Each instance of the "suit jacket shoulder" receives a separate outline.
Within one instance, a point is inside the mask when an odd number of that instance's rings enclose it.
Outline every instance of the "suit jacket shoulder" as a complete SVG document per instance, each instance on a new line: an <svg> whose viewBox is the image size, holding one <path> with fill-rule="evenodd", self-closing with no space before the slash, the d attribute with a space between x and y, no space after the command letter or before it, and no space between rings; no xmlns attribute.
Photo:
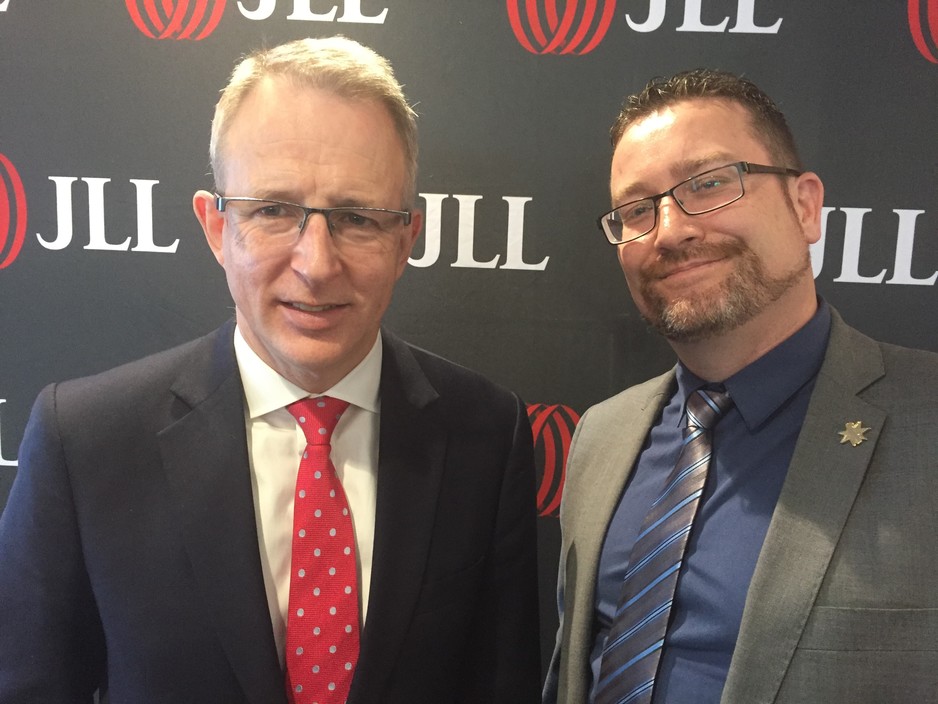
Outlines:
<svg viewBox="0 0 938 704"><path fill-rule="evenodd" d="M726 704L746 704L757 701L797 704L819 701L870 704L886 701L938 702L938 598L932 578L938 568L938 551L931 536L938 535L938 518L933 501L938 492L938 439L932 431L938 419L938 354L876 342L848 325L833 311L831 336L784 485L749 588L738 640L722 700Z"/></svg>

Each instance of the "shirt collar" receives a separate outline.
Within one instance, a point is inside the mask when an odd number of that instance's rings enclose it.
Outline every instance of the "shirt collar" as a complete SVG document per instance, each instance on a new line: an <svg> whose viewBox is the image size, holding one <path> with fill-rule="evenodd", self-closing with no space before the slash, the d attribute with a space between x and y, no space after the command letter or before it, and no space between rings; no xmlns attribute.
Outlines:
<svg viewBox="0 0 938 704"><path fill-rule="evenodd" d="M244 390L249 419L254 419L284 407L311 394L284 378L259 357L244 339L239 327L235 328L234 340L235 353ZM342 379L322 394L343 400L372 413L379 412L379 391L383 352L380 330L374 344L364 359Z"/></svg>
<svg viewBox="0 0 938 704"><path fill-rule="evenodd" d="M804 326L783 342L723 382L749 430L757 429L803 387L814 380L822 364L828 343L831 321L830 307L819 297L817 312ZM679 363L677 367L678 393L682 399L695 390L707 384L705 380L699 378Z"/></svg>

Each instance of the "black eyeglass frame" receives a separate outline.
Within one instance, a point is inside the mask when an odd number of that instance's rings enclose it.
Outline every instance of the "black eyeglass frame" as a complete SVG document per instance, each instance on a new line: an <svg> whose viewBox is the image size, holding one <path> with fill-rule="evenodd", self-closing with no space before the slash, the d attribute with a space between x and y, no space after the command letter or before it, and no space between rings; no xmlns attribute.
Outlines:
<svg viewBox="0 0 938 704"><path fill-rule="evenodd" d="M603 214L597 218L596 223L604 235L609 244L616 246L637 240L653 231L657 225L659 204L664 197L670 196L673 200L684 213L691 216L704 214L718 210L742 199L746 193L743 174L772 174L797 177L805 172L789 168L758 164L744 161L740 161L712 168L683 180L671 188L659 194L633 200L620 205ZM726 203L700 211L690 212L678 198L674 196L674 191L678 189L685 184L701 177L712 171L716 171L728 167L735 167L739 178L740 186L740 194ZM613 213L625 207L643 201L652 201L654 217L651 225L648 230L639 235L620 241L613 241L609 232L604 225L605 220Z"/></svg>
<svg viewBox="0 0 938 704"><path fill-rule="evenodd" d="M361 212L388 213L402 216L402 225L406 226L411 224L412 218L412 212L408 210L399 210L359 206L346 206L323 208L310 207L291 202L272 199L252 197L226 197L214 192L214 201L216 209L220 212L225 212L227 204L232 201L241 202L268 203L298 208L304 212L304 216L299 225L297 236L301 235L305 228L310 216L318 213L323 214L331 233L333 229L333 224L329 215L334 212L363 211Z"/></svg>

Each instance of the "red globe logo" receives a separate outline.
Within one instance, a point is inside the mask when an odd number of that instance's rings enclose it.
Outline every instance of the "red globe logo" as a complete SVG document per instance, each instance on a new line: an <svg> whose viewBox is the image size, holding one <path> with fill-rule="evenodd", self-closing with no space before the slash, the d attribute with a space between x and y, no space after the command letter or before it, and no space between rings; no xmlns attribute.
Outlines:
<svg viewBox="0 0 938 704"><path fill-rule="evenodd" d="M24 243L27 223L27 202L21 179L14 165L4 154L0 153L0 269L6 268L17 258Z"/></svg>
<svg viewBox="0 0 938 704"><path fill-rule="evenodd" d="M933 63L938 64L938 0L908 0L908 17L910 30L915 46L924 58Z"/></svg>
<svg viewBox="0 0 938 704"><path fill-rule="evenodd" d="M522 13L520 0L507 0L507 8L510 25L519 43L529 52L537 54L587 54L597 47L604 37L614 16L616 0L567 0L563 5L563 12L558 11L558 0L524 0Z"/></svg>
<svg viewBox="0 0 938 704"><path fill-rule="evenodd" d="M211 34L218 24L225 9L225 0L125 0L126 7L135 25L144 35L155 39L200 40Z"/></svg>
<svg viewBox="0 0 938 704"><path fill-rule="evenodd" d="M534 439L535 459L538 475L537 507L539 516L558 516L565 478L565 465L573 433L580 417L573 409L563 405L531 404L527 409Z"/></svg>

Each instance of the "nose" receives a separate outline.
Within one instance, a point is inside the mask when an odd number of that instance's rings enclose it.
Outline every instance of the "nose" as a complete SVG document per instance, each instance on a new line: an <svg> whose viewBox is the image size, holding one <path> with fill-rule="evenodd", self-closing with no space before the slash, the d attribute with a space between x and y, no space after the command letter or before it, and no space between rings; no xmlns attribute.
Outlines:
<svg viewBox="0 0 938 704"><path fill-rule="evenodd" d="M692 216L685 213L672 196L664 196L658 203L657 223L653 232L655 246L660 248L671 249L684 246L703 237L702 229L696 216Z"/></svg>
<svg viewBox="0 0 938 704"><path fill-rule="evenodd" d="M321 213L313 213L308 218L293 248L291 264L293 269L303 278L312 281L327 279L334 276L341 271L342 266L341 255L329 229L325 215Z"/></svg>

